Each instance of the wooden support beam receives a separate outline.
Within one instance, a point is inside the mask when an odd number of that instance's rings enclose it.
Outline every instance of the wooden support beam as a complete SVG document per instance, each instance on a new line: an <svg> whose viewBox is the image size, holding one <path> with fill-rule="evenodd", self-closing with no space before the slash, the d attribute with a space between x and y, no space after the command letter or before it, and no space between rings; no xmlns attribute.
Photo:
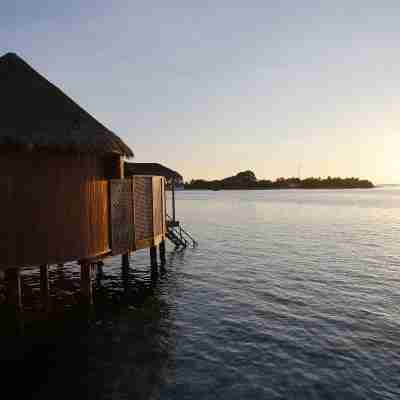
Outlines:
<svg viewBox="0 0 400 400"><path fill-rule="evenodd" d="M6 286L7 304L9 308L18 313L22 311L22 290L20 270L19 268L12 268L5 271Z"/></svg>
<svg viewBox="0 0 400 400"><path fill-rule="evenodd" d="M97 263L91 263L91 279L93 279L96 273L97 269Z"/></svg>
<svg viewBox="0 0 400 400"><path fill-rule="evenodd" d="M48 264L40 266L40 290L41 300L42 306L44 310L48 310L49 309L50 301L50 290L49 281L48 268Z"/></svg>
<svg viewBox="0 0 400 400"><path fill-rule="evenodd" d="M93 271L92 263L89 263L85 264L81 264L81 296L82 300L85 304L92 305L93 303L93 297L92 274L92 269Z"/></svg>
<svg viewBox="0 0 400 400"><path fill-rule="evenodd" d="M97 267L97 272L96 276L98 280L102 280L104 277L104 273L103 269L104 263L103 261L99 261L96 263Z"/></svg>
<svg viewBox="0 0 400 400"><path fill-rule="evenodd" d="M160 261L161 265L165 265L166 263L166 249L165 240L162 240L159 245L159 249Z"/></svg>
<svg viewBox="0 0 400 400"><path fill-rule="evenodd" d="M150 258L151 266L153 267L157 267L157 247L155 246L151 246L150 249Z"/></svg>
<svg viewBox="0 0 400 400"><path fill-rule="evenodd" d="M174 223L176 221L176 217L175 200L175 179L173 176L171 184L172 196L172 217Z"/></svg>
<svg viewBox="0 0 400 400"><path fill-rule="evenodd" d="M153 266L152 264L151 269L151 274L150 276L152 285L155 285L157 283L159 274L157 265Z"/></svg>
<svg viewBox="0 0 400 400"><path fill-rule="evenodd" d="M129 294L129 277L130 257L130 253L126 253L122 255L122 260L121 277L125 295Z"/></svg>
<svg viewBox="0 0 400 400"><path fill-rule="evenodd" d="M127 268L128 269L130 265L130 254L128 253L124 253L126 254L122 254L122 266L123 268Z"/></svg>

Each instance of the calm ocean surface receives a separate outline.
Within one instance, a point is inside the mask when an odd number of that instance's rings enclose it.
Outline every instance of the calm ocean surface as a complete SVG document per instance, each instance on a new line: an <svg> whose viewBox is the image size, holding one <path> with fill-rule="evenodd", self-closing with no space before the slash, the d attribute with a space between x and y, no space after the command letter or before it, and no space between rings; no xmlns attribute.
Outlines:
<svg viewBox="0 0 400 400"><path fill-rule="evenodd" d="M370 190L305 191L301 190L259 191L177 192L177 215L199 242L198 248L177 252L169 247L167 268L156 277L150 275L148 251L134 254L129 274L121 277L120 258L108 259L104 268L105 278L96 285L96 309L85 313L76 304L79 291L79 270L76 266L51 269L52 314L47 317L39 312L38 272L24 273L24 298L27 316L36 316L34 322L26 322L21 337L2 335L2 367L7 366L1 380L4 388L14 375L21 378L20 385L13 384L13 390L34 399L52 398L126 399L400 399L400 187L387 187Z"/></svg>

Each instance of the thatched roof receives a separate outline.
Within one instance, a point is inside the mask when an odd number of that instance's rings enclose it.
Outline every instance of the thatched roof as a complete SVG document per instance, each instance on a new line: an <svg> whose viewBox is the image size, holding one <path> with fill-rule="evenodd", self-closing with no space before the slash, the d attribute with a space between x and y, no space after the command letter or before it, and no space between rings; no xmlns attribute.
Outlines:
<svg viewBox="0 0 400 400"><path fill-rule="evenodd" d="M116 135L95 119L59 89L32 68L16 54L8 53L0 58L0 92L1 104L0 129L0 148L28 149L83 153L104 154L117 154L128 157L133 156L131 149Z"/></svg>
<svg viewBox="0 0 400 400"><path fill-rule="evenodd" d="M164 176L168 180L175 179L178 183L183 181L183 177L177 172L169 168L157 163L140 163L124 162L124 172L125 176L138 175L153 175Z"/></svg>

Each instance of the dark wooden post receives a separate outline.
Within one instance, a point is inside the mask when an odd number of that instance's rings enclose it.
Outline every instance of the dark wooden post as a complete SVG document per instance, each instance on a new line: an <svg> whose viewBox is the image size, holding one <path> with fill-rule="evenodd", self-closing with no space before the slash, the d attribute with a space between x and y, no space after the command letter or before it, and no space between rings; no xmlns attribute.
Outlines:
<svg viewBox="0 0 400 400"><path fill-rule="evenodd" d="M122 255L122 262L121 277L125 295L129 294L128 293L129 285L129 277L130 257L130 253L126 253Z"/></svg>
<svg viewBox="0 0 400 400"><path fill-rule="evenodd" d="M87 304L92 305L93 303L93 298L92 275L92 264L90 263L84 263L82 264L81 265L81 297L83 302Z"/></svg>
<svg viewBox="0 0 400 400"><path fill-rule="evenodd" d="M128 269L130 265L130 254L128 253L126 253L122 255L122 268Z"/></svg>
<svg viewBox="0 0 400 400"><path fill-rule="evenodd" d="M22 311L22 296L21 283L20 268L10 268L5 271L6 285L7 299L7 303L10 309L11 309L18 313Z"/></svg>
<svg viewBox="0 0 400 400"><path fill-rule="evenodd" d="M40 288L41 300L42 306L44 310L48 310L50 302L50 298L49 295L50 291L49 280L48 269L48 265L44 265L40 266Z"/></svg>
<svg viewBox="0 0 400 400"><path fill-rule="evenodd" d="M100 280L104 278L104 274L103 270L104 262L102 261L98 261L97 264L97 273L96 275L98 280Z"/></svg>
<svg viewBox="0 0 400 400"><path fill-rule="evenodd" d="M151 246L150 249L150 256L151 266L153 267L157 267L157 247L155 246Z"/></svg>
<svg viewBox="0 0 400 400"><path fill-rule="evenodd" d="M173 177L171 182L172 198L172 214L173 222L177 221L176 220L175 200L175 178Z"/></svg>
<svg viewBox="0 0 400 400"><path fill-rule="evenodd" d="M160 262L162 266L166 264L166 249L165 240L162 240L159 245Z"/></svg>
<svg viewBox="0 0 400 400"><path fill-rule="evenodd" d="M94 278L96 274L97 268L97 263L91 263L91 280L93 281Z"/></svg>

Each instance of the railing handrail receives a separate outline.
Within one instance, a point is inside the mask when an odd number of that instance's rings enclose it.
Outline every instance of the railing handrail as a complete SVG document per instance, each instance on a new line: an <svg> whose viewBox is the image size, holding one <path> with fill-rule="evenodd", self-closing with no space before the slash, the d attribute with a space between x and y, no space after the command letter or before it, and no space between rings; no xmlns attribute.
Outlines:
<svg viewBox="0 0 400 400"><path fill-rule="evenodd" d="M180 225L179 223L180 233L182 237L182 233L191 240L191 241L194 246L198 244L196 240ZM170 215L167 213L166 212L167 221L170 222L174 222Z"/></svg>
<svg viewBox="0 0 400 400"><path fill-rule="evenodd" d="M185 229L181 227L183 234L189 238L193 243L193 244L197 244L197 242Z"/></svg>

